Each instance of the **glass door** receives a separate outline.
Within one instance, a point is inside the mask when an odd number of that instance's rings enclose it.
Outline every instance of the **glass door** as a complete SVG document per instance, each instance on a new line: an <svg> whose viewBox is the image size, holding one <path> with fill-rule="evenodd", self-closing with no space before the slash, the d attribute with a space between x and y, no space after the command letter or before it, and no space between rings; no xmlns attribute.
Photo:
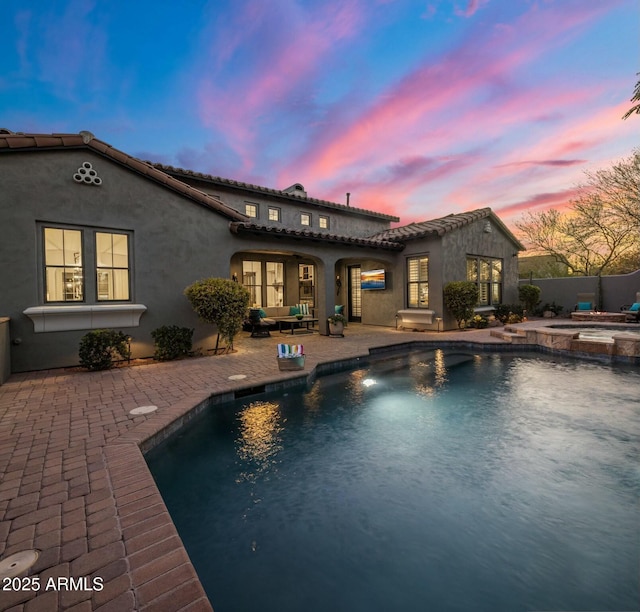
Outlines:
<svg viewBox="0 0 640 612"><path fill-rule="evenodd" d="M349 266L348 271L349 278L348 289L348 320L357 322L361 321L361 266Z"/></svg>

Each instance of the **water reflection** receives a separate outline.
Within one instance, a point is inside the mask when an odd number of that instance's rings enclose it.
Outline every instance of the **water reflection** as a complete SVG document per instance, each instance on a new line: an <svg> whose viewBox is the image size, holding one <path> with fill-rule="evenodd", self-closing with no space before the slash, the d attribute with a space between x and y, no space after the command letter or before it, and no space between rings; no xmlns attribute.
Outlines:
<svg viewBox="0 0 640 612"><path fill-rule="evenodd" d="M236 441L237 454L241 461L246 464L246 471L241 472L241 479L252 480L269 469L275 462L275 457L282 448L281 441L281 434L284 421L280 412L280 404L273 402L260 401L252 403L241 411L239 415L240 424L238 437Z"/></svg>
<svg viewBox="0 0 640 612"><path fill-rule="evenodd" d="M443 351L439 349L434 352L433 360L428 362L419 362L411 367L411 372L415 380L414 390L422 397L433 397L439 389L445 385L448 380L447 370Z"/></svg>
<svg viewBox="0 0 640 612"><path fill-rule="evenodd" d="M366 388L363 384L364 380L370 376L370 371L361 369L350 372L348 376L347 389L349 399L354 405L358 405L362 403L364 399L364 395Z"/></svg>
<svg viewBox="0 0 640 612"><path fill-rule="evenodd" d="M312 388L303 395L303 403L305 408L307 412L312 413L316 413L320 411L322 405L323 395L321 389L321 384L315 383Z"/></svg>

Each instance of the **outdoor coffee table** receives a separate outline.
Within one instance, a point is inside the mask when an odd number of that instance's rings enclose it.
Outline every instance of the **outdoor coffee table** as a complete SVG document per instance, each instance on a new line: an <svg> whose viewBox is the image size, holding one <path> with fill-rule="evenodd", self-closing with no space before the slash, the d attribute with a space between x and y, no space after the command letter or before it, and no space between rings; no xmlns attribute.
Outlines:
<svg viewBox="0 0 640 612"><path fill-rule="evenodd" d="M282 333L289 333L292 335L299 333L303 334L312 333L319 330L311 329L319 320L310 316L305 316L300 319L294 316L290 316L288 317L282 317L277 319L279 332ZM289 327L283 330L283 323L287 324ZM301 326L305 323L305 327Z"/></svg>
<svg viewBox="0 0 640 612"><path fill-rule="evenodd" d="M573 321L594 322L626 322L626 313L604 312L575 311L571 313L571 318Z"/></svg>

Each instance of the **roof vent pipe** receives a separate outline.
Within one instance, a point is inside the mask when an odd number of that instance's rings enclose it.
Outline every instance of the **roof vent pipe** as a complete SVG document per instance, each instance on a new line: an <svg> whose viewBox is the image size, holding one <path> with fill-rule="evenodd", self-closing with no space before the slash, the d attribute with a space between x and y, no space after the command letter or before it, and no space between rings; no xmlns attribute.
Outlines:
<svg viewBox="0 0 640 612"><path fill-rule="evenodd" d="M350 204L350 192L347 192L346 195L346 206L349 206Z"/></svg>

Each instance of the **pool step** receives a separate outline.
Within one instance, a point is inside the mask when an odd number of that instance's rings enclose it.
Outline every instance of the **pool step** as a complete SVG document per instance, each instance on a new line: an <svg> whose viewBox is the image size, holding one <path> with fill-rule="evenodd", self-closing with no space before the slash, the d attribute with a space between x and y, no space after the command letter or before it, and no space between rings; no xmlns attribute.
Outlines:
<svg viewBox="0 0 640 612"><path fill-rule="evenodd" d="M503 328L495 328L490 330L490 335L504 340L513 344L527 344L527 339L526 330L506 326Z"/></svg>

